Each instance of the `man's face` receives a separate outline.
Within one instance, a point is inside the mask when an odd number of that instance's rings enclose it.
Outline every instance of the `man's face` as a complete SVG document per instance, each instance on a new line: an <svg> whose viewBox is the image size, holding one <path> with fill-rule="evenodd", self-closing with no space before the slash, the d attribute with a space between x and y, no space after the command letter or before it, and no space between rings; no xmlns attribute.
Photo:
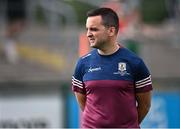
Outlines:
<svg viewBox="0 0 180 129"><path fill-rule="evenodd" d="M88 39L90 43L90 46L94 48L98 48L98 49L103 47L104 44L105 46L106 41L107 43L108 37L107 28L102 24L102 20L101 16L91 16L93 17L88 17L86 22L87 34Z"/></svg>

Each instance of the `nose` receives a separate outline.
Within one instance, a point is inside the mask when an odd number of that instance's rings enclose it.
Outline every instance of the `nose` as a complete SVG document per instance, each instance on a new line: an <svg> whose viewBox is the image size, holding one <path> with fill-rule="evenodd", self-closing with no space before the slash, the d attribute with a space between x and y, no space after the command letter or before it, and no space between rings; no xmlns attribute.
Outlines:
<svg viewBox="0 0 180 129"><path fill-rule="evenodd" d="M92 37L92 34L88 29L86 34L87 36L88 37Z"/></svg>

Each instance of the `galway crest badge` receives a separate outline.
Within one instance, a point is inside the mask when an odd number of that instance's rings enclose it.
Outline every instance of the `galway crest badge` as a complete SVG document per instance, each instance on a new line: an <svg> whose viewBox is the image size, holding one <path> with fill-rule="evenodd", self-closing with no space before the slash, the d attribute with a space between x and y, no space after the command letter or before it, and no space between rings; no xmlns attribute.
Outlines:
<svg viewBox="0 0 180 129"><path fill-rule="evenodd" d="M119 64L118 62L118 70L121 72L125 72L126 70L126 63L124 63L120 62Z"/></svg>

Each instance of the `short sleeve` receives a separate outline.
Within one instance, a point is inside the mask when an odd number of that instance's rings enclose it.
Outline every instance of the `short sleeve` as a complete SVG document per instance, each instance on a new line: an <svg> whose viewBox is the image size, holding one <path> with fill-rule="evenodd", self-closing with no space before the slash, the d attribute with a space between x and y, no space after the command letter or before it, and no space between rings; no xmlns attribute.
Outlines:
<svg viewBox="0 0 180 129"><path fill-rule="evenodd" d="M151 75L147 67L144 62L140 59L140 61L137 66L135 74L135 88L136 92L146 92L152 90L152 82Z"/></svg>
<svg viewBox="0 0 180 129"><path fill-rule="evenodd" d="M85 91L83 80L83 65L81 60L78 60L77 64L76 65L74 73L72 77L72 89L74 92L78 92L83 94L87 93Z"/></svg>

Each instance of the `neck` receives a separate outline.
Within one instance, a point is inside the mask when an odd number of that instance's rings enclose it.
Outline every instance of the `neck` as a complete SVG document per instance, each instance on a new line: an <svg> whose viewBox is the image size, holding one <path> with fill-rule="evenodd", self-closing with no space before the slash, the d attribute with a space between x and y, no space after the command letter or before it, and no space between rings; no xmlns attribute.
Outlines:
<svg viewBox="0 0 180 129"><path fill-rule="evenodd" d="M110 55L116 52L120 47L117 42L113 43L112 45L108 45L106 48L98 49L98 53L101 55Z"/></svg>

